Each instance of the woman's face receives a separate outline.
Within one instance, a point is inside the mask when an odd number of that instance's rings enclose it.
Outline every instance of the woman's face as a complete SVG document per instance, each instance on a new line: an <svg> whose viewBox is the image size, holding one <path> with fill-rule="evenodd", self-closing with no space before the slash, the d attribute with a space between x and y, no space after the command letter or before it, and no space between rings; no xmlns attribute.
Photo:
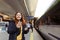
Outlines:
<svg viewBox="0 0 60 40"><path fill-rule="evenodd" d="M21 13L17 13L16 15L16 19L19 20L21 19Z"/></svg>

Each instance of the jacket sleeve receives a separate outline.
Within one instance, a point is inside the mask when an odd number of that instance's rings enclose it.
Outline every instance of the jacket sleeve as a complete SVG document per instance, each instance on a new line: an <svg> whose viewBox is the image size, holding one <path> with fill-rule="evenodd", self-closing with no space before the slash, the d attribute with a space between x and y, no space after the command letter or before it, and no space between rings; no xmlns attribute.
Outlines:
<svg viewBox="0 0 60 40"><path fill-rule="evenodd" d="M29 30L27 26L25 25L23 25L23 33L26 34L30 31ZM27 28L27 30L24 29Z"/></svg>
<svg viewBox="0 0 60 40"><path fill-rule="evenodd" d="M17 28L13 22L9 22L8 30L6 31L10 34L17 33L21 30L18 28Z"/></svg>

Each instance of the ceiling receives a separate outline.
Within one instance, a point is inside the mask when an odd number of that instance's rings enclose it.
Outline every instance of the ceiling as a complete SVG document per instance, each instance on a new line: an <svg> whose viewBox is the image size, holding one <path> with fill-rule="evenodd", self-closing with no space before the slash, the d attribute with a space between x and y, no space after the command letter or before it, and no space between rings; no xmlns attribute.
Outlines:
<svg viewBox="0 0 60 40"><path fill-rule="evenodd" d="M24 1L25 0L0 0L0 12L2 12L6 15L11 16L9 17L13 17L16 12L19 11L17 12L22 12L24 15L25 16L29 15L28 14L28 13L25 6Z"/></svg>
<svg viewBox="0 0 60 40"><path fill-rule="evenodd" d="M38 0L25 0L27 8L29 15L34 16L35 14L35 12Z"/></svg>
<svg viewBox="0 0 60 40"><path fill-rule="evenodd" d="M10 16L12 18L17 11L20 12L22 12L24 15L25 16L31 15L29 16L34 16L35 9L37 4L37 0L31 0L33 1L29 0L0 0L0 13L3 12L4 14L5 15Z"/></svg>

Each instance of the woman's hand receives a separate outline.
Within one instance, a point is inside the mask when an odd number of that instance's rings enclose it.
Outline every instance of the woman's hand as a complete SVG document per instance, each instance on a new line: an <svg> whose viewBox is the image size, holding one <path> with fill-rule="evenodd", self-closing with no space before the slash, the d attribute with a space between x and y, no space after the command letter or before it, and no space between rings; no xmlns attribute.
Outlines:
<svg viewBox="0 0 60 40"><path fill-rule="evenodd" d="M25 31L29 29L27 28L25 28Z"/></svg>

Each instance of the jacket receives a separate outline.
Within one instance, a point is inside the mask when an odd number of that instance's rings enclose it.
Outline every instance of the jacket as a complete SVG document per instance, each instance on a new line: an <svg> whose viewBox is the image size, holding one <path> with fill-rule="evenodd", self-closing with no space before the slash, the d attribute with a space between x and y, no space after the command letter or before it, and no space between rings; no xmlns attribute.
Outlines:
<svg viewBox="0 0 60 40"><path fill-rule="evenodd" d="M17 28L14 21L9 21L9 24L7 32L8 32L9 36L9 40L16 40L17 37L20 33L20 28ZM21 25L23 26L22 31L22 37L23 39L21 40L25 40L24 34L28 33L29 30L25 30L27 31L23 30L26 28L26 25Z"/></svg>

